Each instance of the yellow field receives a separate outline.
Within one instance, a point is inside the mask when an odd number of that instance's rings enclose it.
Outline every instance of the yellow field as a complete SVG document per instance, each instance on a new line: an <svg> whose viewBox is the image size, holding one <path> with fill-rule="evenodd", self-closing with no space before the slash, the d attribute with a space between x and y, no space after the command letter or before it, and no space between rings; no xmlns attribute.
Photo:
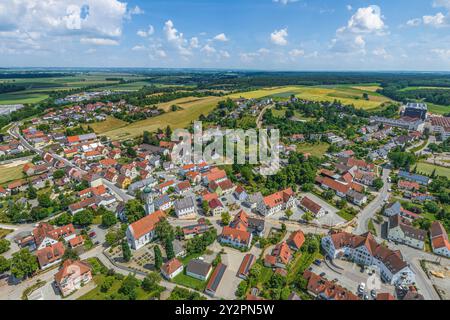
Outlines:
<svg viewBox="0 0 450 320"><path fill-rule="evenodd" d="M287 87L282 87L263 89L248 92L233 94L229 97L236 98L243 97L248 99L253 98L271 97L288 98L293 94L299 98L314 101L330 101L339 100L344 104L353 104L356 108L360 108L368 110L378 108L385 102L391 101L386 97L382 96L374 92L376 90L374 86L370 86L366 87L362 86L358 87L316 87L294 86L285 86ZM364 100L362 97L363 93L367 93L369 96L369 100Z"/></svg>
<svg viewBox="0 0 450 320"><path fill-rule="evenodd" d="M0 168L0 184L1 184L15 180L22 178L24 175L22 171L24 164L21 164L17 166L5 165L1 165Z"/></svg>
<svg viewBox="0 0 450 320"><path fill-rule="evenodd" d="M158 108L164 109L167 113L125 126L121 124L109 125L102 129L96 129L92 126L96 132L104 134L113 139L118 139L123 140L142 135L143 131L155 131L159 128L164 128L170 125L173 129L185 127L198 118L201 114L206 115L214 109L219 101L229 98L236 99L242 97L249 99L256 98L270 97L287 99L293 94L300 98L315 101L330 101L339 100L344 104L354 104L356 108L360 108L368 110L379 108L384 103L391 100L374 92L378 88L374 85L362 86L364 85L355 86L328 86L316 87L294 86L276 87L268 88L247 92L233 94L221 97L205 97L201 98L193 97L186 97L164 103L158 104ZM169 111L172 105L178 105L184 109L174 112ZM364 100L362 96L366 92L369 96L369 100Z"/></svg>
<svg viewBox="0 0 450 320"><path fill-rule="evenodd" d="M182 98L167 102L158 104L157 107L167 112L169 112L171 106L176 105L182 107L183 109L187 109L195 105L204 101L205 97L200 98L198 97L185 97L183 98Z"/></svg>
<svg viewBox="0 0 450 320"><path fill-rule="evenodd" d="M126 126L128 123L119 119L109 116L108 116L106 120L101 122L93 123L83 126L85 127L89 126L93 129L96 134L101 134L108 131L117 129Z"/></svg>
<svg viewBox="0 0 450 320"><path fill-rule="evenodd" d="M218 102L224 99L223 97L207 97L198 99L198 101L189 103L187 101L184 106L180 105L185 109L178 111L165 113L159 116L136 122L124 127L105 132L103 133L114 140L124 140L142 135L143 131L155 131L159 128L163 129L169 125L173 129L186 127L193 121L199 118L201 114L207 115L210 112L216 107ZM173 100L170 105L174 104Z"/></svg>

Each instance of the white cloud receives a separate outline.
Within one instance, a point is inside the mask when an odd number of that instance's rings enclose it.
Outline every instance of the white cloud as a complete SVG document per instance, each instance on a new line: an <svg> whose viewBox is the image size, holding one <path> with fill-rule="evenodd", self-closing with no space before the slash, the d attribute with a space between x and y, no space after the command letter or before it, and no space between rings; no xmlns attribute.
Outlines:
<svg viewBox="0 0 450 320"><path fill-rule="evenodd" d="M138 30L137 35L141 37L146 38L154 34L154 27L151 25L149 25L148 30Z"/></svg>
<svg viewBox="0 0 450 320"><path fill-rule="evenodd" d="M139 6L134 6L136 7L131 8L127 13L125 17L128 19L131 19L133 15L141 15L145 13Z"/></svg>
<svg viewBox="0 0 450 320"><path fill-rule="evenodd" d="M115 40L111 39L101 38L81 38L80 41L83 44L88 44L102 46L115 46L119 45L119 42Z"/></svg>
<svg viewBox="0 0 450 320"><path fill-rule="evenodd" d="M116 45L122 34L123 24L128 14L127 3L117 0L72 0L68 3L62 0L17 0L13 1L0 1L0 43L14 51L20 50L24 52L31 43L36 50L49 50L53 51L61 49L61 43L66 43L82 41L84 43L98 45L96 44Z"/></svg>
<svg viewBox="0 0 450 320"><path fill-rule="evenodd" d="M143 51L147 49L145 46L139 45L137 45L133 47L132 50L133 51Z"/></svg>
<svg viewBox="0 0 450 320"><path fill-rule="evenodd" d="M352 11L353 9L354 8L350 5L347 5L346 7L348 11Z"/></svg>
<svg viewBox="0 0 450 320"><path fill-rule="evenodd" d="M224 50L221 50L219 53L219 57L227 59L231 57L231 56L228 51Z"/></svg>
<svg viewBox="0 0 450 320"><path fill-rule="evenodd" d="M388 59L393 57L384 49L386 48L377 48L372 51L372 54L378 57L383 57L381 58Z"/></svg>
<svg viewBox="0 0 450 320"><path fill-rule="evenodd" d="M357 47L364 48L366 44L366 43L362 35L357 35L354 40L354 42Z"/></svg>
<svg viewBox="0 0 450 320"><path fill-rule="evenodd" d="M178 51L182 56L188 56L192 54L192 52L186 47L187 45L187 41L184 37L183 33L180 33L174 26L173 21L169 20L165 22L165 24L164 29L167 41L173 45Z"/></svg>
<svg viewBox="0 0 450 320"><path fill-rule="evenodd" d="M379 33L383 31L386 27L383 20L380 7L372 5L364 8L359 8L353 16L350 19L347 24L347 26L340 29L341 32L349 31L355 33Z"/></svg>
<svg viewBox="0 0 450 320"><path fill-rule="evenodd" d="M436 55L440 57L442 59L446 60L450 59L450 49L432 49L431 52Z"/></svg>
<svg viewBox="0 0 450 320"><path fill-rule="evenodd" d="M290 3L294 3L300 1L298 0L273 0L273 2L283 4L281 5L286 5Z"/></svg>
<svg viewBox="0 0 450 320"><path fill-rule="evenodd" d="M279 30L275 30L275 31L271 33L270 38L272 42L273 43L280 46L284 46L288 44L288 42L286 38L288 37L288 32L287 28L286 28Z"/></svg>
<svg viewBox="0 0 450 320"><path fill-rule="evenodd" d="M225 42L229 41L229 40L225 34L223 33L216 35L213 39L217 41Z"/></svg>
<svg viewBox="0 0 450 320"><path fill-rule="evenodd" d="M300 49L294 49L290 51L289 50L289 55L294 58L301 57L305 55L305 51Z"/></svg>
<svg viewBox="0 0 450 320"><path fill-rule="evenodd" d="M406 25L412 27L414 27L419 26L422 22L422 20L417 18L415 19L411 19L406 22Z"/></svg>
<svg viewBox="0 0 450 320"><path fill-rule="evenodd" d="M199 48L199 39L196 37L192 37L190 40L190 47L193 48Z"/></svg>
<svg viewBox="0 0 450 320"><path fill-rule="evenodd" d="M211 55L215 53L216 53L216 49L208 44L206 44L201 50L201 51L206 53L207 55Z"/></svg>
<svg viewBox="0 0 450 320"><path fill-rule="evenodd" d="M423 16L423 22L425 25L429 25L435 27L442 27L448 25L447 20L447 16L446 16L442 13L440 12L433 16L429 15L427 15Z"/></svg>

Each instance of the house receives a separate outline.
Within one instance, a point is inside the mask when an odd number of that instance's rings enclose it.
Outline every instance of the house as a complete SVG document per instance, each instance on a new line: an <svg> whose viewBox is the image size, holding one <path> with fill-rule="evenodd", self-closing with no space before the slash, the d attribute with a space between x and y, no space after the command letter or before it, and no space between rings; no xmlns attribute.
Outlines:
<svg viewBox="0 0 450 320"><path fill-rule="evenodd" d="M193 196L189 196L182 199L178 200L175 201L174 206L175 212L178 218L191 218L196 216L197 212L195 201Z"/></svg>
<svg viewBox="0 0 450 320"><path fill-rule="evenodd" d="M415 182L419 183L418 184L426 186L427 185L431 182L431 179L425 176L416 174L408 173L410 172L400 170L398 174L398 177L404 180Z"/></svg>
<svg viewBox="0 0 450 320"><path fill-rule="evenodd" d="M60 270L56 273L54 277L56 285L60 291L63 296L67 296L79 289L88 283L92 280L92 275L91 268L88 264L81 261L73 261L69 259L64 262Z"/></svg>
<svg viewBox="0 0 450 320"><path fill-rule="evenodd" d="M57 243L50 245L47 246L41 249L37 250L36 255L41 269L46 269L52 266L60 263L65 252L65 250L64 246L62 242L57 242Z"/></svg>
<svg viewBox="0 0 450 320"><path fill-rule="evenodd" d="M218 215L224 212L225 210L225 209L222 203L218 198L214 198L208 202L208 206L212 215Z"/></svg>
<svg viewBox="0 0 450 320"><path fill-rule="evenodd" d="M183 265L177 258L173 258L161 266L161 272L164 277L168 280L170 280L177 276L179 274L183 272Z"/></svg>
<svg viewBox="0 0 450 320"><path fill-rule="evenodd" d="M420 218L420 216L419 215L407 210L403 208L399 201L397 201L397 202L389 204L385 210L384 213L385 216L390 217L398 215L409 219L414 220Z"/></svg>
<svg viewBox="0 0 450 320"><path fill-rule="evenodd" d="M126 232L127 241L132 249L137 250L144 246L152 241L155 235L155 229L156 225L161 219L165 218L165 213L159 210L129 225Z"/></svg>
<svg viewBox="0 0 450 320"><path fill-rule="evenodd" d="M74 226L71 224L57 228L55 228L51 225L47 223L40 223L37 227L33 229L32 233L37 250L38 249L42 249L48 246L56 244L61 238L65 241L69 241L76 237Z"/></svg>
<svg viewBox="0 0 450 320"><path fill-rule="evenodd" d="M174 188L176 184L174 180L169 180L156 186L156 190L160 193L163 194L167 192L170 188Z"/></svg>
<svg viewBox="0 0 450 320"><path fill-rule="evenodd" d="M191 185L189 181L182 181L176 185L175 190L177 193L182 195L185 194L191 190Z"/></svg>
<svg viewBox="0 0 450 320"><path fill-rule="evenodd" d="M167 194L164 194L159 197L155 199L154 200L154 206L156 210L159 210L166 211L173 207L173 202Z"/></svg>
<svg viewBox="0 0 450 320"><path fill-rule="evenodd" d="M207 185L212 182L214 182L218 183L223 181L227 179L227 176L225 171L218 168L212 168L211 170L203 175L203 182L206 186Z"/></svg>
<svg viewBox="0 0 450 320"><path fill-rule="evenodd" d="M265 197L264 197L262 202L257 205L257 211L261 214L265 216L269 216L282 210L287 210L285 209L293 208L296 204L295 195L291 188L289 188L284 190Z"/></svg>
<svg viewBox="0 0 450 320"><path fill-rule="evenodd" d="M378 244L370 232L360 235L355 235L345 232L337 232L322 238L321 245L327 256L331 259L337 259L344 258L360 265L369 266L375 266L379 268L382 279L387 282L393 285L403 285L410 284L415 282L415 275L409 266L407 262L404 261L400 251L394 251L380 244Z"/></svg>
<svg viewBox="0 0 450 320"><path fill-rule="evenodd" d="M302 246L305 241L305 237L302 231L300 230L299 230L292 233L286 242L289 247L290 248L294 251L298 251Z"/></svg>
<svg viewBox="0 0 450 320"><path fill-rule="evenodd" d="M427 233L426 231L420 229L414 228L408 220L404 219L399 215L394 215L389 218L388 229L388 239L393 241L402 243L412 247L417 248L423 250Z"/></svg>
<svg viewBox="0 0 450 320"><path fill-rule="evenodd" d="M398 187L400 190L417 191L421 188L420 187L419 183L415 182L408 181L404 180L399 180L398 183Z"/></svg>
<svg viewBox="0 0 450 320"><path fill-rule="evenodd" d="M317 218L319 218L327 214L327 211L318 204L309 198L305 196L300 202L300 207L304 210L308 212L311 212Z"/></svg>
<svg viewBox="0 0 450 320"><path fill-rule="evenodd" d="M286 269L288 264L289 264L292 259L292 252L287 243L286 242L282 242L282 243L276 245L271 254L270 255L266 255L264 260L264 264L266 267Z"/></svg>
<svg viewBox="0 0 450 320"><path fill-rule="evenodd" d="M245 280L248 276L251 268L256 261L256 257L252 254L251 255L250 253L245 255L242 261L237 273L237 277L238 277Z"/></svg>
<svg viewBox="0 0 450 320"><path fill-rule="evenodd" d="M190 239L196 236L196 235L200 235L208 231L211 227L212 226L208 225L202 221L196 224L188 226L183 227L182 230L184 239Z"/></svg>
<svg viewBox="0 0 450 320"><path fill-rule="evenodd" d="M225 244L241 249L249 249L251 245L252 239L252 233L248 232L248 231L236 229L226 225L223 229L219 239L220 243Z"/></svg>
<svg viewBox="0 0 450 320"><path fill-rule="evenodd" d="M360 206L362 206L367 203L368 200L366 195L362 193L358 192L354 190L350 189L347 193L346 195L348 200L349 200L354 204Z"/></svg>
<svg viewBox="0 0 450 320"><path fill-rule="evenodd" d="M116 184L119 188L123 189L127 189L131 183L133 181L130 178L124 175L119 175L117 179Z"/></svg>
<svg viewBox="0 0 450 320"><path fill-rule="evenodd" d="M445 257L450 258L450 244L449 242L447 233L445 229L442 224L438 221L434 221L431 226L430 231L430 235L432 248L434 253Z"/></svg>
<svg viewBox="0 0 450 320"><path fill-rule="evenodd" d="M97 206L97 201L98 201L97 197L92 197L80 201L76 203L69 205L69 210L72 215L89 208L92 208Z"/></svg>
<svg viewBox="0 0 450 320"><path fill-rule="evenodd" d="M247 200L248 196L248 195L245 190L242 186L237 186L234 191L233 194L235 198L239 201L243 202L243 201Z"/></svg>
<svg viewBox="0 0 450 320"><path fill-rule="evenodd" d="M306 270L302 276L307 280L307 291L312 295L318 299L323 300L337 300L341 301L350 300L360 300L357 296L350 291L333 282L326 279L308 270Z"/></svg>
<svg viewBox="0 0 450 320"><path fill-rule="evenodd" d="M224 275L227 266L222 263L219 263L214 270L209 280L205 289L205 293L212 297L214 297L218 288L219 285Z"/></svg>
<svg viewBox="0 0 450 320"><path fill-rule="evenodd" d="M73 238L68 241L69 245L71 248L75 248L83 246L85 241L83 236L81 235L80 235Z"/></svg>
<svg viewBox="0 0 450 320"><path fill-rule="evenodd" d="M196 185L200 183L201 181L201 176L199 172L195 171L190 171L185 174L186 179L188 179L192 184Z"/></svg>
<svg viewBox="0 0 450 320"><path fill-rule="evenodd" d="M202 281L206 281L211 273L212 269L212 265L203 261L199 259L192 259L194 260L190 260L186 267L186 275L187 275Z"/></svg>
<svg viewBox="0 0 450 320"><path fill-rule="evenodd" d="M249 217L247 213L243 210L241 210L235 217L231 223L230 222L230 227L240 230L245 231L247 231L257 236L263 236L265 228L265 223L264 219L260 219L252 217Z"/></svg>

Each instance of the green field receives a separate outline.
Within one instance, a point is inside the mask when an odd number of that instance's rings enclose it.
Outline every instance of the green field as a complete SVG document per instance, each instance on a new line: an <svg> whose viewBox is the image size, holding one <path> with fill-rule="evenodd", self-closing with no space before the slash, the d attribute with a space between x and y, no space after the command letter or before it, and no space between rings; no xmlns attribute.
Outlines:
<svg viewBox="0 0 450 320"><path fill-rule="evenodd" d="M95 133L100 134L101 134L108 131L118 129L127 125L128 123L119 119L115 118L111 116L108 116L105 121L93 123L87 124L89 125L82 125L85 127L89 126L93 129Z"/></svg>
<svg viewBox="0 0 450 320"><path fill-rule="evenodd" d="M437 105L435 104L427 103L428 107L428 111L432 113L439 114L443 115L446 114L450 113L450 106Z"/></svg>
<svg viewBox="0 0 450 320"><path fill-rule="evenodd" d="M136 122L121 128L105 132L104 134L114 140L123 140L136 137L142 135L143 131L149 131L151 132L155 131L159 128L163 129L169 125L173 129L180 128L184 128L189 125L192 121L197 120L201 114L206 115L212 111L216 107L218 102L224 99L220 97L204 97L188 106L186 103L183 107L183 110L165 113L161 115Z"/></svg>
<svg viewBox="0 0 450 320"><path fill-rule="evenodd" d="M0 184L1 184L15 180L22 178L24 174L23 173L22 171L24 164L20 164L22 165L12 167L8 165L4 165L0 166Z"/></svg>
<svg viewBox="0 0 450 320"><path fill-rule="evenodd" d="M183 272L178 275L174 277L172 281L177 284L194 289L201 292L205 289L207 283L204 281L199 280L187 275Z"/></svg>
<svg viewBox="0 0 450 320"><path fill-rule="evenodd" d="M248 92L233 94L229 97L236 98L243 97L248 99L253 98L262 98L267 97L288 99L292 94L299 98L314 101L326 101L333 102L334 100L338 100L345 104L352 104L356 107L368 110L379 108L383 103L391 101L391 100L375 92L374 93L375 86L368 86L366 90L363 85L354 85L352 86L315 86L311 87L301 86L290 86L262 89ZM362 99L365 92L369 95L369 100Z"/></svg>
<svg viewBox="0 0 450 320"><path fill-rule="evenodd" d="M323 142L319 142L314 144L309 143L305 143L297 144L297 150L295 150L299 153L308 153L312 155L312 156L321 157L326 153L330 145L327 143Z"/></svg>
<svg viewBox="0 0 450 320"><path fill-rule="evenodd" d="M29 92L25 91L16 92L12 93L8 93L0 94L0 105L17 104L27 104L38 103L48 98L49 96L45 94L42 94L33 92Z"/></svg>
<svg viewBox="0 0 450 320"><path fill-rule="evenodd" d="M421 162L420 161L417 165L417 173L422 173L427 175L431 175L434 170L436 170L436 175L443 176L444 176L450 179L450 168L447 168L427 163Z"/></svg>

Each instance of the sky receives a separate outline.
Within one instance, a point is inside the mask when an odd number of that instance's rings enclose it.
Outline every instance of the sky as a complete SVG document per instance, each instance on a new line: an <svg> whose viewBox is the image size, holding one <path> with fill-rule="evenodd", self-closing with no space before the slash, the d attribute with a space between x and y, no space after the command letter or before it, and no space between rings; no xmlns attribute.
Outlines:
<svg viewBox="0 0 450 320"><path fill-rule="evenodd" d="M304 70L357 71L372 70L450 71L450 0L385 0L373 1L351 0L127 0L27 0L0 0L0 67L120 67L248 69L300 71Z"/></svg>

